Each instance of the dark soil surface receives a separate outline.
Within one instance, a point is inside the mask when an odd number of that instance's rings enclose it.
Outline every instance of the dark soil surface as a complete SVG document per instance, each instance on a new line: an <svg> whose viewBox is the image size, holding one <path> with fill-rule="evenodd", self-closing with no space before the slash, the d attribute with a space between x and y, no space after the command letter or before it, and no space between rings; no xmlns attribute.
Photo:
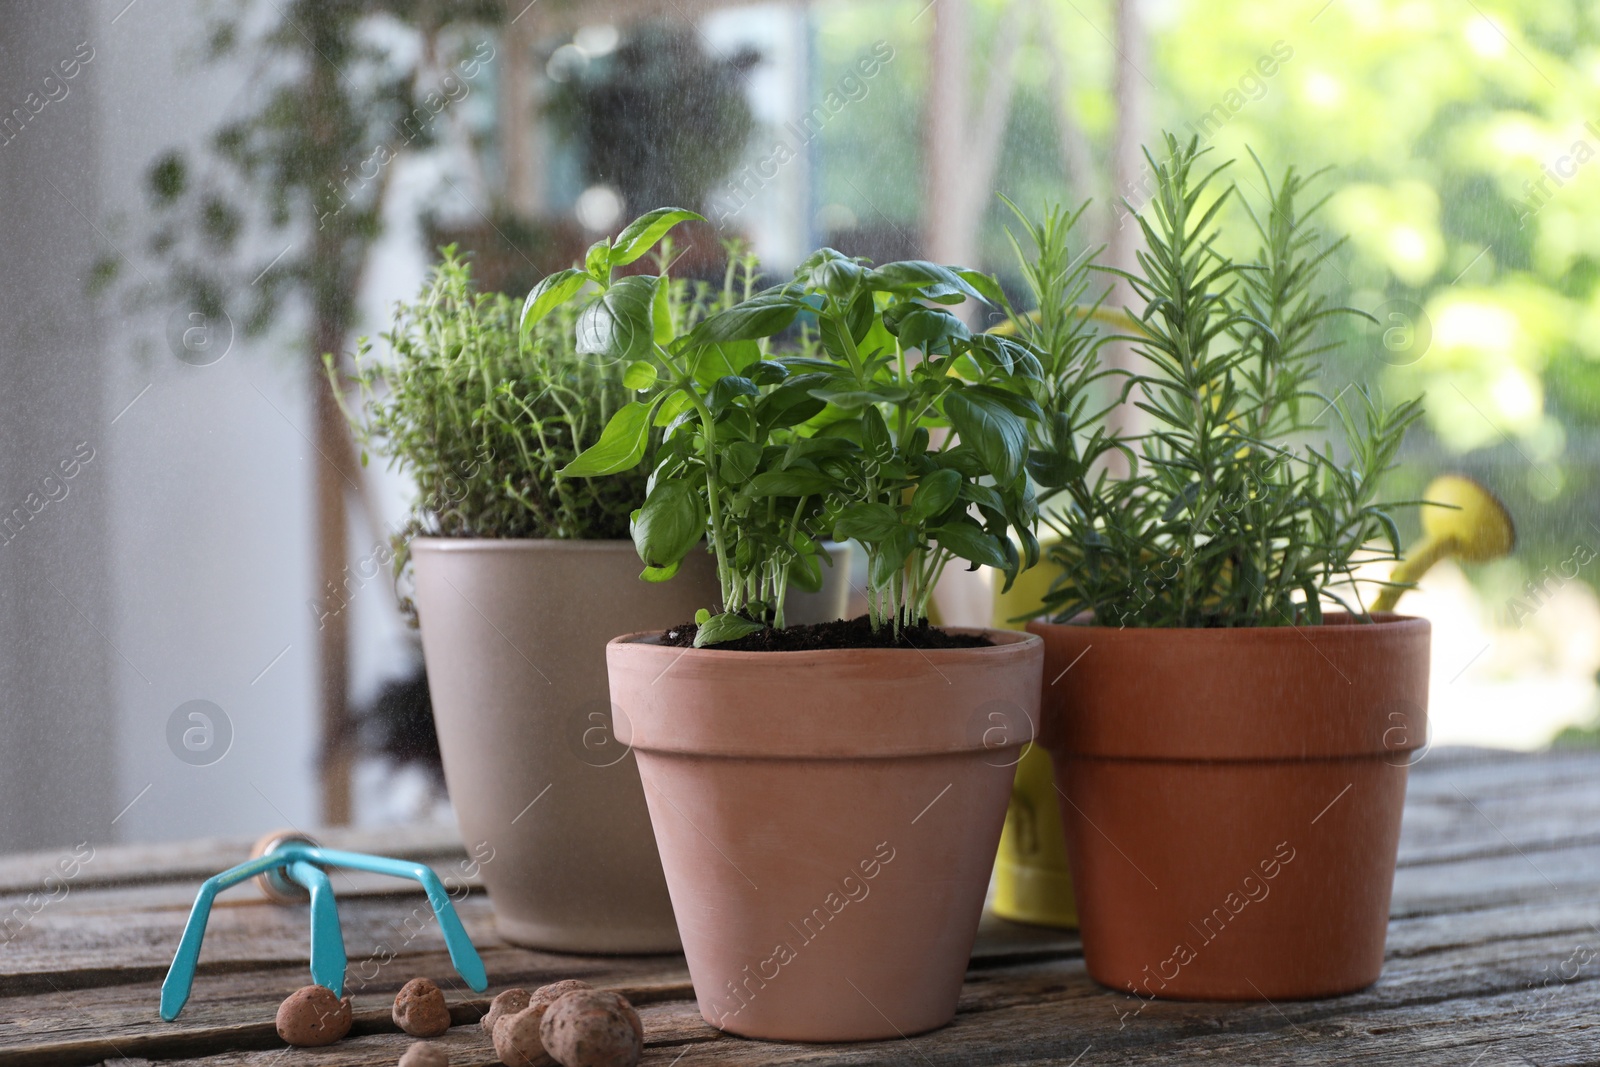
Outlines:
<svg viewBox="0 0 1600 1067"><path fill-rule="evenodd" d="M735 640L708 646L719 650L763 652L882 648L913 648L919 650L985 647L993 645L991 641L979 635L951 633L924 623L912 628L902 628L899 641L895 641L892 626L887 626L873 634L867 615L853 619L791 627L780 630L768 628ZM667 629L662 635L662 644L674 647L691 647L698 629L695 623L689 622Z"/></svg>

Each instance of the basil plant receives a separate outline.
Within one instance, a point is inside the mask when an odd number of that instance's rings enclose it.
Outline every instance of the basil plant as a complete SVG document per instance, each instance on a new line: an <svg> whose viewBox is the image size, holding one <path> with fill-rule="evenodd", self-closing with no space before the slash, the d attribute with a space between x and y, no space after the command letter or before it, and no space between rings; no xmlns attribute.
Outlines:
<svg viewBox="0 0 1600 1067"><path fill-rule="evenodd" d="M867 552L869 617L874 629L914 627L926 620L932 589L951 560L997 568L1010 580L1038 560L1037 506L1025 468L1042 364L1026 342L970 330L950 308L967 300L996 305L1002 300L995 280L977 272L915 260L873 266L826 248L809 256L788 282L757 292L694 323L675 321L666 277L614 277L615 268L637 259L675 223L700 216L661 208L591 249L584 268L550 276L528 296L522 325L527 329L562 302L583 298L577 317L577 350L598 359L627 361L624 381L635 397L613 415L598 441L562 470L563 477L599 477L627 471L642 463L652 428L662 429L645 501L633 516L632 533L648 581L670 580L687 555L708 539L716 558L722 599L719 615L701 612L697 646L732 640L768 626L783 628L786 591L821 587L825 540L857 540Z"/></svg>

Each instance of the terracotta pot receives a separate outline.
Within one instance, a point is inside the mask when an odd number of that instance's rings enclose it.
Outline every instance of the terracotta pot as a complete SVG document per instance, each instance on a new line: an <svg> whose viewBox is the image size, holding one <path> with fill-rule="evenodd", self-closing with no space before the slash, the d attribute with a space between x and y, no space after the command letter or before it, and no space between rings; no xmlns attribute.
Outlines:
<svg viewBox="0 0 1600 1067"><path fill-rule="evenodd" d="M873 1040L912 1034L943 1025L953 1017L977 927L1017 756L1036 726L1042 651L1038 640L1022 633L989 631L995 646L949 650L838 650L766 654L662 647L651 634L618 638L607 648L619 736L632 741L701 1013L711 1025L745 1036L792 1041Z"/></svg>
<svg viewBox="0 0 1600 1067"><path fill-rule="evenodd" d="M711 555L694 552L673 581L654 585L637 579L641 564L630 541L472 540L420 538L412 542L418 615L448 790L468 849L477 857L501 934L515 944L573 952L675 952L679 943L634 758L613 735L606 674L605 642L619 633L681 624L719 596Z"/></svg>
<svg viewBox="0 0 1600 1067"><path fill-rule="evenodd" d="M1425 742L1430 626L1424 619L1391 616L1363 625L1340 615L1319 626L1248 629L1125 629L1029 623L1046 640L1044 736L1053 753L1088 972L1099 983L1144 997L1259 1000L1328 996L1363 988L1377 979L1381 970L1408 765Z"/></svg>

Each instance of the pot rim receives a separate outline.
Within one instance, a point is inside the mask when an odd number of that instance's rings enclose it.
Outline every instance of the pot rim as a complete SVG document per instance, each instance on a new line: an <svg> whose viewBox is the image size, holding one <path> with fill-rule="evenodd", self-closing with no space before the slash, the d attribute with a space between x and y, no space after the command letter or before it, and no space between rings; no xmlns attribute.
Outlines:
<svg viewBox="0 0 1600 1067"><path fill-rule="evenodd" d="M1385 615L1373 624L1337 620L1321 626L1230 628L1120 628L1032 622L1028 628L1046 638L1048 675L1060 671L1060 683L1045 686L1045 747L1080 757L1219 762L1380 756L1392 758L1425 745L1431 624L1425 617Z"/></svg>
<svg viewBox="0 0 1600 1067"><path fill-rule="evenodd" d="M480 551L525 551L566 549L576 551L614 551L623 545L631 551L636 551L634 542L628 538L530 538L452 537L429 535L417 535L410 540L413 549L420 547L433 552L457 553ZM847 544L829 540L820 543L831 552Z"/></svg>
<svg viewBox="0 0 1600 1067"><path fill-rule="evenodd" d="M563 549L577 551L614 551L624 545L631 551L635 547L631 539L565 538L494 538L484 537L464 538L418 535L410 541L413 550L422 548L432 552L455 553L486 551L551 551Z"/></svg>
<svg viewBox="0 0 1600 1067"><path fill-rule="evenodd" d="M1084 632L1102 635L1127 634L1127 640L1136 640L1142 635L1154 640L1177 635L1186 635L1191 640L1243 640L1245 635L1262 635L1256 640L1281 640L1286 635L1299 635L1333 632L1342 635L1363 632L1429 630L1432 624L1426 617L1388 612L1373 612L1371 622L1364 622L1347 613L1330 612L1325 614L1325 621L1321 624L1237 627L1163 627L1101 626L1086 622L1056 622L1041 618L1027 620L1029 632L1039 632L1032 628L1069 628L1076 632Z"/></svg>
<svg viewBox="0 0 1600 1067"><path fill-rule="evenodd" d="M608 647L629 645L659 648L664 653L693 654L695 658L712 661L747 662L749 657L814 657L839 658L849 654L878 653L901 655L912 653L944 659L960 658L974 654L993 654L1014 651L1014 646L1043 645L1043 640L1039 635L1027 632L985 627L948 627L938 627L948 633L982 635L991 639L991 645L955 648L933 649L872 647L786 650L780 651L752 651L715 648L699 648L661 645L658 640L662 632L658 630L641 631L617 636L607 642Z"/></svg>

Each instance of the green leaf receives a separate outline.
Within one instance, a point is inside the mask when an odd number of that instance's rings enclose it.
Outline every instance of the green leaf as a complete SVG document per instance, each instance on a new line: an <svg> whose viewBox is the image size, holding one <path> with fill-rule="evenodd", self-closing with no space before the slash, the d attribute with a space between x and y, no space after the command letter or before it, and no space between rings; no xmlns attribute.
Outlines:
<svg viewBox="0 0 1600 1067"><path fill-rule="evenodd" d="M735 640L764 629L763 625L731 613L725 613L714 616L709 616L701 622L697 614L698 627L693 647L699 648Z"/></svg>
<svg viewBox="0 0 1600 1067"><path fill-rule="evenodd" d="M576 326L576 349L579 354L596 355L619 360L640 360L648 357L653 349L652 305L658 278L633 275L618 281L587 306L579 315Z"/></svg>
<svg viewBox="0 0 1600 1067"><path fill-rule="evenodd" d="M901 387L875 383L868 388L844 387L817 387L809 390L810 395L816 398L846 409L854 409L878 402L898 403L910 397L909 391Z"/></svg>
<svg viewBox="0 0 1600 1067"><path fill-rule="evenodd" d="M649 492L643 506L633 515L632 534L636 549L642 561L649 567L665 568L682 560L704 537L706 524L705 515L698 492L686 482L675 480L663 480L656 483Z"/></svg>
<svg viewBox="0 0 1600 1067"><path fill-rule="evenodd" d="M677 574L681 566L681 561L677 561L669 565L660 567L654 566L646 566L639 576L641 580L653 583L661 583L669 580Z"/></svg>
<svg viewBox="0 0 1600 1067"><path fill-rule="evenodd" d="M588 249L585 259L585 269L596 281L603 284L609 279L612 262L610 242L608 238L595 243Z"/></svg>
<svg viewBox="0 0 1600 1067"><path fill-rule="evenodd" d="M885 264L867 274L867 284L874 289L898 293L914 293L934 298L960 294L984 301L983 294L955 269L921 260L912 260Z"/></svg>
<svg viewBox="0 0 1600 1067"><path fill-rule="evenodd" d="M814 495L828 492L836 486L835 480L822 473L801 468L761 472L751 479L745 490L751 497L794 497Z"/></svg>
<svg viewBox="0 0 1600 1067"><path fill-rule="evenodd" d="M965 341L971 338L971 332L958 317L942 309L929 308L913 303L901 305L894 313L886 313L884 317L885 324L899 339L902 346L926 351L933 349L948 349L953 341Z"/></svg>
<svg viewBox="0 0 1600 1067"><path fill-rule="evenodd" d="M962 479L956 471L948 469L940 469L920 480L912 497L910 512L913 520L917 522L925 522L943 513L957 499Z"/></svg>
<svg viewBox="0 0 1600 1067"><path fill-rule="evenodd" d="M887 504L879 502L857 504L844 510L835 522L834 534L835 540L857 539L868 545L884 541L901 528L899 516L895 509Z"/></svg>
<svg viewBox="0 0 1600 1067"><path fill-rule="evenodd" d="M561 477L594 477L608 475L631 469L640 462L648 445L650 405L635 401L627 404L618 410L607 424L597 442L581 453L558 473Z"/></svg>
<svg viewBox="0 0 1600 1067"><path fill-rule="evenodd" d="M893 457L894 449L889 430L881 414L876 407L869 406L862 411L860 424L863 448L869 456L878 461L886 461Z"/></svg>
<svg viewBox="0 0 1600 1067"><path fill-rule="evenodd" d="M628 366L623 377L623 383L626 388L633 390L642 390L650 388L655 382L657 377L656 367L648 361L636 361Z"/></svg>
<svg viewBox="0 0 1600 1067"><path fill-rule="evenodd" d="M786 428L807 421L825 409L825 402L811 396L805 388L786 385L770 392L758 402L757 414L762 423L770 429Z"/></svg>
<svg viewBox="0 0 1600 1067"><path fill-rule="evenodd" d="M574 269L567 269L547 275L530 291L525 301L521 321L521 330L525 336L536 323L540 321L556 307L564 303L579 291L590 279L585 272Z"/></svg>
<svg viewBox="0 0 1600 1067"><path fill-rule="evenodd" d="M752 442L744 441L735 441L723 446L720 469L720 475L725 484L733 486L739 485L749 480L760 462L762 454L762 447Z"/></svg>
<svg viewBox="0 0 1600 1067"><path fill-rule="evenodd" d="M875 589L883 590L890 586L895 576L901 569L917 541L915 532L908 527L902 526L878 546L869 563L868 577L869 585Z"/></svg>
<svg viewBox="0 0 1600 1067"><path fill-rule="evenodd" d="M962 558L974 563L1006 570L1010 561L998 538L984 532L974 523L967 521L958 521L929 531L930 538L943 548Z"/></svg>
<svg viewBox="0 0 1600 1067"><path fill-rule="evenodd" d="M690 397L682 391L674 391L667 395L666 399L662 402L653 422L656 427L667 427L681 415L692 410L693 405Z"/></svg>
<svg viewBox="0 0 1600 1067"><path fill-rule="evenodd" d="M956 268L955 273L978 291L982 298L993 305L1003 305L1004 301L1003 293L997 280L992 276L983 272L964 268Z"/></svg>
<svg viewBox="0 0 1600 1067"><path fill-rule="evenodd" d="M758 295L705 319L690 334L691 343L701 344L766 338L781 332L791 324L804 304L797 296L779 292Z"/></svg>
<svg viewBox="0 0 1600 1067"><path fill-rule="evenodd" d="M1021 471L1027 452L1027 425L1004 405L992 398L962 391L950 393L944 400L945 413L960 436L961 441L971 446L984 466L999 484L1004 485L1014 481Z"/></svg>
<svg viewBox="0 0 1600 1067"><path fill-rule="evenodd" d="M612 266L623 266L633 262L645 255L674 226L683 221L705 221L704 217L692 211L678 208L657 208L632 221L615 239L612 245L610 262Z"/></svg>
<svg viewBox="0 0 1600 1067"><path fill-rule="evenodd" d="M744 375L759 385L775 384L784 380L788 374L788 368L782 364L770 361L759 360L745 369Z"/></svg>
<svg viewBox="0 0 1600 1067"><path fill-rule="evenodd" d="M759 396L759 390L755 384L748 379L737 375L728 375L719 378L712 388L706 401L707 405L714 414L720 413L728 407L736 396Z"/></svg>
<svg viewBox="0 0 1600 1067"><path fill-rule="evenodd" d="M754 364L760 360L760 348L755 342L746 340L707 344L695 349L689 360L689 369L696 382L707 389L719 378L728 375L742 375Z"/></svg>

